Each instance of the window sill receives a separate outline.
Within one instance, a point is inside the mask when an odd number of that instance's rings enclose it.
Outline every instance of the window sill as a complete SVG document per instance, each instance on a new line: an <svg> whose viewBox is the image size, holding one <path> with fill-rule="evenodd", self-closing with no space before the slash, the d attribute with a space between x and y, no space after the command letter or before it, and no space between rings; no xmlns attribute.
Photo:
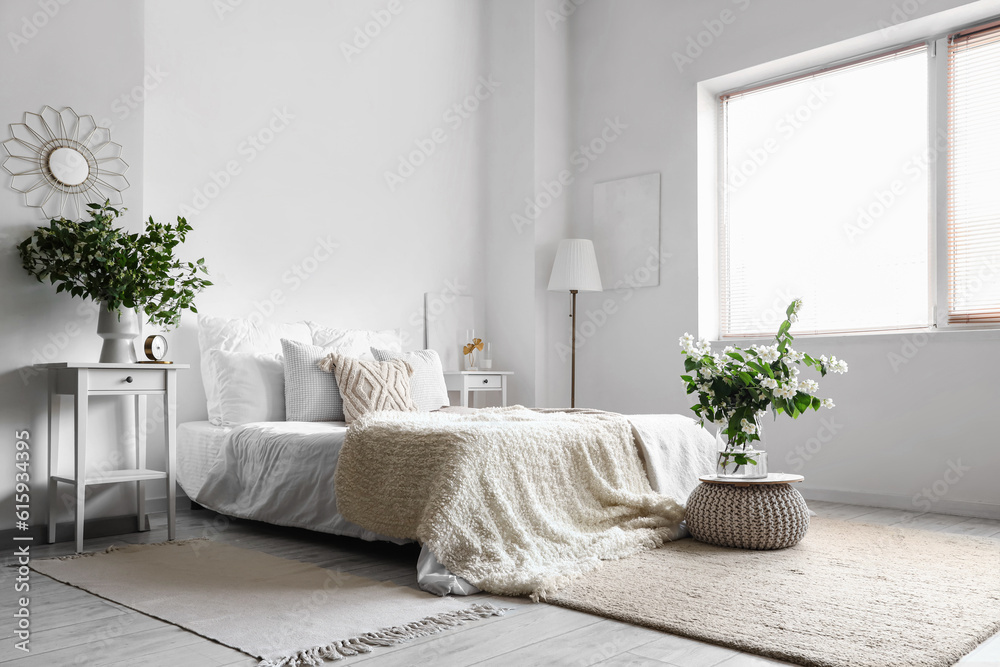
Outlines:
<svg viewBox="0 0 1000 667"><path fill-rule="evenodd" d="M794 330L791 332L796 341L819 339L824 340L853 339L884 339L888 336L908 337L919 336L927 336L951 338L962 338L968 340L1000 340L1000 323L991 325L933 327L893 330L855 332L795 334ZM741 337L715 338L709 341L714 345L739 345L767 343L774 341L774 335L762 335L754 337Z"/></svg>

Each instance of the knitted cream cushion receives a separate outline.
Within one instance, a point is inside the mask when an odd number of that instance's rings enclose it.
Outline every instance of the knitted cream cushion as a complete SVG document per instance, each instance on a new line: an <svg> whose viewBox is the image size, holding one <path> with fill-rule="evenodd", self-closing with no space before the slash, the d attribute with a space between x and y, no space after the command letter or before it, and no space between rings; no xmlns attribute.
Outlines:
<svg viewBox="0 0 1000 667"><path fill-rule="evenodd" d="M721 546L749 549L779 549L789 547L799 542L806 534L810 521L808 508L802 495L789 484L753 484L748 486L702 483L689 496L686 508L686 524L693 537L700 541Z"/></svg>
<svg viewBox="0 0 1000 667"><path fill-rule="evenodd" d="M371 361L350 357L331 352L319 362L319 367L324 371L335 374L336 382L343 401L343 410L346 423L350 424L366 413L382 410L413 412L418 411L411 397L410 378L414 372L413 367L405 360Z"/></svg>

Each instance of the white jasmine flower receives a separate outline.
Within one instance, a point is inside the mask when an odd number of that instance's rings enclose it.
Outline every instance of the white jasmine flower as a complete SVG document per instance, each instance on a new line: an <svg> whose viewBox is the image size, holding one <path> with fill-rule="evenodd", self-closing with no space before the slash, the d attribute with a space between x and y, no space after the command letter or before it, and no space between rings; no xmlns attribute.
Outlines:
<svg viewBox="0 0 1000 667"><path fill-rule="evenodd" d="M835 405L832 399L828 398L822 400L822 407L829 408L827 409L831 409L836 406Z"/></svg>
<svg viewBox="0 0 1000 667"><path fill-rule="evenodd" d="M819 389L819 385L816 381L811 379L807 379L801 383L801 387L802 391L810 394L814 394Z"/></svg>
<svg viewBox="0 0 1000 667"><path fill-rule="evenodd" d="M698 340L697 349L698 353L703 355L711 353L711 349L709 341L704 338Z"/></svg>
<svg viewBox="0 0 1000 667"><path fill-rule="evenodd" d="M747 419L743 418L741 421L741 430L749 435L753 435L757 433L758 429L757 425L748 421Z"/></svg>
<svg viewBox="0 0 1000 667"><path fill-rule="evenodd" d="M707 365L702 367L699 371L702 377L708 379L712 378L714 374L713 369Z"/></svg>
<svg viewBox="0 0 1000 667"><path fill-rule="evenodd" d="M786 385L780 387L774 391L775 396L786 399L790 399L794 397L796 393L796 389Z"/></svg>
<svg viewBox="0 0 1000 667"><path fill-rule="evenodd" d="M801 309L804 301L800 298L795 298L793 304L793 313L797 314Z"/></svg>
<svg viewBox="0 0 1000 667"><path fill-rule="evenodd" d="M846 361L840 360L839 361L834 355L829 362L829 371L835 373L839 374L843 374L848 372L848 366Z"/></svg>
<svg viewBox="0 0 1000 667"><path fill-rule="evenodd" d="M796 367L791 367L789 370L790 375L793 377L797 377L800 373L800 369Z"/></svg>
<svg viewBox="0 0 1000 667"><path fill-rule="evenodd" d="M684 335L680 337L679 342L683 352L690 354L694 351L694 338L689 333L685 333Z"/></svg>
<svg viewBox="0 0 1000 667"><path fill-rule="evenodd" d="M776 344L771 346L761 347L758 351L758 355L761 359L763 361L767 363L772 363L778 360L781 356Z"/></svg>
<svg viewBox="0 0 1000 667"><path fill-rule="evenodd" d="M773 378L768 377L762 380L761 385L762 387L773 390L779 388L778 382Z"/></svg>
<svg viewBox="0 0 1000 667"><path fill-rule="evenodd" d="M791 362L798 363L804 360L805 353L800 352L795 350L789 347L790 348L786 348L786 354Z"/></svg>
<svg viewBox="0 0 1000 667"><path fill-rule="evenodd" d="M726 346L723 351L723 354L728 354L728 353L736 351L734 347L732 346Z"/></svg>
<svg viewBox="0 0 1000 667"><path fill-rule="evenodd" d="M794 311L788 318L789 322L793 324L797 322L799 318L797 314Z"/></svg>

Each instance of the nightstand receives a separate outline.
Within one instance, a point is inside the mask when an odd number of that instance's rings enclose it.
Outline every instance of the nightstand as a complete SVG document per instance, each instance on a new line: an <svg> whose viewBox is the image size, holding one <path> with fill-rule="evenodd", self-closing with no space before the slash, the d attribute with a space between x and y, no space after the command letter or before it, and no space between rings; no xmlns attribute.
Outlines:
<svg viewBox="0 0 1000 667"><path fill-rule="evenodd" d="M507 371L479 370L481 371L453 371L444 373L448 391L460 391L462 407L468 407L470 394L474 395L477 392L501 392L501 407L507 407L507 378L514 373Z"/></svg>
<svg viewBox="0 0 1000 667"><path fill-rule="evenodd" d="M48 542L54 542L56 529L55 515L58 483L74 485L76 498L75 521L76 552L82 552L86 487L91 485L134 482L137 486L137 512L140 532L146 530L145 501L145 481L165 479L167 484L168 540L175 539L176 399L176 371L189 368L187 364L156 364L62 362L35 365L35 368L48 371L48 467ZM130 469L93 471L87 475L87 445L88 399L97 396L135 396L136 466ZM166 471L146 470L146 396L163 396L163 416ZM60 406L60 396L72 396L74 405L74 466L72 475L60 475L58 466Z"/></svg>

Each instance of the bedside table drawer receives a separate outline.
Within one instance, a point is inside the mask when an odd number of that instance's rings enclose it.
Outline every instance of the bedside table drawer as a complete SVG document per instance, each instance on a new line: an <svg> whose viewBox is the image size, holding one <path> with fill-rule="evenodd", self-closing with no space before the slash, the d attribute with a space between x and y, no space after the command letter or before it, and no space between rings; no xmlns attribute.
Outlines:
<svg viewBox="0 0 1000 667"><path fill-rule="evenodd" d="M497 388L498 390L502 385L502 375L475 375L470 378L470 388L481 387Z"/></svg>
<svg viewBox="0 0 1000 667"><path fill-rule="evenodd" d="M151 372L146 370L136 371L126 369L122 370L114 369L97 369L89 371L89 390L94 391L118 391L122 390L139 391L164 391L166 386L165 373L161 371L155 371Z"/></svg>

